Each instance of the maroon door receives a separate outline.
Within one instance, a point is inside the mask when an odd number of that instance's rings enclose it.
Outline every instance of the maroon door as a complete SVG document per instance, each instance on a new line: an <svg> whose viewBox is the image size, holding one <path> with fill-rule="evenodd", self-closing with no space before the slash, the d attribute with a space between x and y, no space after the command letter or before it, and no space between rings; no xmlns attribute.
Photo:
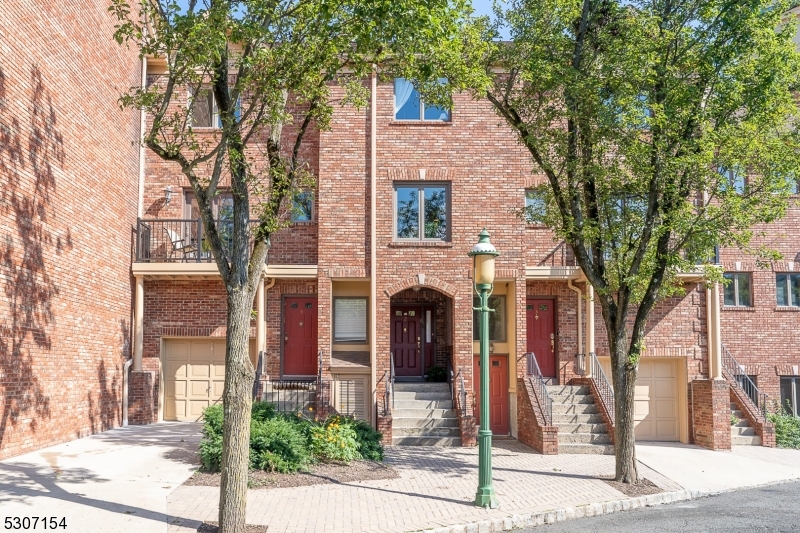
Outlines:
<svg viewBox="0 0 800 533"><path fill-rule="evenodd" d="M544 377L557 377L555 350L555 300L549 299L528 299L526 309L527 331L527 351L534 353L538 364Z"/></svg>
<svg viewBox="0 0 800 533"><path fill-rule="evenodd" d="M509 399L508 393L509 381L508 357L504 355L490 355L489 361L490 365L489 372L489 386L490 430L497 435L506 435L510 434ZM475 412L476 419L480 423L480 359L477 355L474 360L475 392L475 399L476 403Z"/></svg>
<svg viewBox="0 0 800 533"><path fill-rule="evenodd" d="M318 311L316 298L291 297L284 300L284 336L283 367L282 374L289 376L316 376L318 368Z"/></svg>
<svg viewBox="0 0 800 533"><path fill-rule="evenodd" d="M421 329L421 308L399 307L391 307L391 322L392 332L390 348L394 358L395 372L396 376L422 376L422 365L421 346L423 333Z"/></svg>

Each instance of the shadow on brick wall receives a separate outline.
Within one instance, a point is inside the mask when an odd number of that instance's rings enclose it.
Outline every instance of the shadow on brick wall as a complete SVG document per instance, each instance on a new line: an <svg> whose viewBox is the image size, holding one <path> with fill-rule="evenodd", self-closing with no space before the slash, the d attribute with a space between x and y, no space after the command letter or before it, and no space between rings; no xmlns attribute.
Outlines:
<svg viewBox="0 0 800 533"><path fill-rule="evenodd" d="M37 421L50 417L50 401L46 390L34 372L33 353L48 352L52 346L50 330L55 321L52 299L60 293L45 263L45 257L71 249L72 241L68 230L63 235L54 233L49 219L51 199L56 187L54 169L63 167L65 159L63 138L56 125L56 113L38 67L32 66L30 84L32 91L29 109L30 124L23 127L6 100L7 79L0 64L0 181L4 184L0 190L0 219L8 222L0 243L0 277L3 281L3 300L0 304L0 422L0 449L5 442L7 432L22 420L29 419L32 432L37 430Z"/></svg>

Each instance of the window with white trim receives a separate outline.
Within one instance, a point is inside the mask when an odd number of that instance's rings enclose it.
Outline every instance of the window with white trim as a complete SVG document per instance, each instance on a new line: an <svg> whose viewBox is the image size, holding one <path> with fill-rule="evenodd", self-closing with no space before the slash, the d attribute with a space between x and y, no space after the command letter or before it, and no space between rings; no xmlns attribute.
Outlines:
<svg viewBox="0 0 800 533"><path fill-rule="evenodd" d="M367 330L367 319L368 301L366 297L334 297L333 302L334 313L333 316L334 342L341 343L365 343L368 341Z"/></svg>
<svg viewBox="0 0 800 533"><path fill-rule="evenodd" d="M718 171L725 179L727 183L722 186L724 190L732 189L739 194L744 194L746 190L746 173L740 166L736 165L730 167L722 166L718 167Z"/></svg>
<svg viewBox="0 0 800 533"><path fill-rule="evenodd" d="M450 226L450 183L404 182L395 182L394 187L394 211L395 239L402 241L448 241Z"/></svg>
<svg viewBox="0 0 800 533"><path fill-rule="evenodd" d="M216 128L220 126L217 107L213 92L210 86L202 86L197 90L190 90L189 95L189 109L192 127L203 128Z"/></svg>
<svg viewBox="0 0 800 533"><path fill-rule="evenodd" d="M752 307L751 273L740 273L723 273L724 280L728 280L724 287L724 305L730 307Z"/></svg>
<svg viewBox="0 0 800 533"><path fill-rule="evenodd" d="M403 78L396 78L394 81L394 116L395 120L438 121L450 121L450 111L446 109L432 105L425 104L419 92L414 86L411 80ZM439 83L444 84L448 81L440 78Z"/></svg>
<svg viewBox="0 0 800 533"><path fill-rule="evenodd" d="M800 416L800 376L788 376L780 378L780 390L781 404L787 413L794 416Z"/></svg>
<svg viewBox="0 0 800 533"><path fill-rule="evenodd" d="M496 296L489 296L488 301L488 307L495 311L489 313L489 340L497 342L506 342L506 315L505 311L506 305L506 297L502 295ZM480 341L479 333L480 317L480 312L473 309L473 341ZM473 296L473 308L480 307L480 298L477 296Z"/></svg>
<svg viewBox="0 0 800 533"><path fill-rule="evenodd" d="M776 286L777 306L800 307L800 273L776 273Z"/></svg>

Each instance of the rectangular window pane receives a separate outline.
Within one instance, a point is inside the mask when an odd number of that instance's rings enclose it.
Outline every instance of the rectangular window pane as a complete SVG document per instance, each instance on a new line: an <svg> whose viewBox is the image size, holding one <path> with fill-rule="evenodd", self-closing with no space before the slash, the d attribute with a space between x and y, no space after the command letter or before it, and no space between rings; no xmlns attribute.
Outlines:
<svg viewBox="0 0 800 533"><path fill-rule="evenodd" d="M401 78L396 78L394 84L395 101L394 110L394 115L396 120L421 120L420 103L420 94L413 86L411 81Z"/></svg>
<svg viewBox="0 0 800 533"><path fill-rule="evenodd" d="M424 105L424 120L431 120L450 121L450 112L446 109L434 106Z"/></svg>
<svg viewBox="0 0 800 533"><path fill-rule="evenodd" d="M789 302L788 286L787 279L787 274L776 274L776 286L777 306L786 306L790 305Z"/></svg>
<svg viewBox="0 0 800 533"><path fill-rule="evenodd" d="M525 192L525 214L526 222L530 224L541 224L544 220L546 206L544 194L540 189L527 189Z"/></svg>
<svg viewBox="0 0 800 533"><path fill-rule="evenodd" d="M750 307L752 305L752 301L750 287L750 276L746 274L740 274L736 275L738 287L738 300L737 305Z"/></svg>
<svg viewBox="0 0 800 533"><path fill-rule="evenodd" d="M502 342L506 341L505 296L490 296L488 300L488 307L496 311L489 314L489 337L490 341ZM480 311L473 311L473 341L480 341ZM473 307L479 307L481 299L477 296L473 296Z"/></svg>
<svg viewBox="0 0 800 533"><path fill-rule="evenodd" d="M724 286L724 305L729 306L736 306L734 280L734 274L725 273L723 276L725 280L729 280L731 281Z"/></svg>
<svg viewBox="0 0 800 533"><path fill-rule="evenodd" d="M334 298L334 342L367 342L367 298Z"/></svg>
<svg viewBox="0 0 800 533"><path fill-rule="evenodd" d="M427 239L440 239L445 240L447 236L447 189L444 187L424 187L424 193L425 233L424 237Z"/></svg>
<svg viewBox="0 0 800 533"><path fill-rule="evenodd" d="M292 207L292 215L291 220L294 222L307 222L312 221L313 216L314 194L310 191L303 191L295 194L293 198Z"/></svg>
<svg viewBox="0 0 800 533"><path fill-rule="evenodd" d="M201 89L192 99L191 106L192 125L195 127L211 127L213 123L213 95L211 91L207 89Z"/></svg>
<svg viewBox="0 0 800 533"><path fill-rule="evenodd" d="M396 187L396 204L395 208L397 233L396 237L402 239L419 239L419 189L416 187Z"/></svg>
<svg viewBox="0 0 800 533"><path fill-rule="evenodd" d="M793 403L792 403L795 399L791 398L792 384L792 378L781 378L780 383L780 392L781 404L784 408L788 414L793 414Z"/></svg>
<svg viewBox="0 0 800 533"><path fill-rule="evenodd" d="M789 305L800 307L800 274L791 274L790 277L790 301Z"/></svg>

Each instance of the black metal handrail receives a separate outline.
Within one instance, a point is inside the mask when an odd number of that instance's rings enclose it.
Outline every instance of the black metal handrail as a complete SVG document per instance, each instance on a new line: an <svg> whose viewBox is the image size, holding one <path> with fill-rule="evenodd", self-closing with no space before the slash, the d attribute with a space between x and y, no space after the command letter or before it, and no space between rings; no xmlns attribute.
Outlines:
<svg viewBox="0 0 800 533"><path fill-rule="evenodd" d="M394 354L390 352L390 373L389 380L387 384L387 390L389 391L389 395L391 399L391 409L395 408L394 407L394 393L393 389L395 380L395 373Z"/></svg>
<svg viewBox="0 0 800 533"><path fill-rule="evenodd" d="M544 421L546 426L552 426L553 422L553 416L552 409L553 403L552 399L549 395L545 382L534 353L530 352L525 354L526 357L528 380L535 394L537 401L545 419Z"/></svg>
<svg viewBox="0 0 800 533"><path fill-rule="evenodd" d="M205 239L202 219L137 219L135 262L214 262L213 255ZM216 223L218 233L223 244L226 254L230 252L232 246L233 220L218 219ZM258 220L249 220L251 228L258 224Z"/></svg>
<svg viewBox="0 0 800 533"><path fill-rule="evenodd" d="M460 407L463 413L467 413L466 409L467 393L464 381L463 373L460 369L458 375L460 383L459 385L459 389Z"/></svg>
<svg viewBox="0 0 800 533"><path fill-rule="evenodd" d="M722 370L728 380L742 391L751 404L752 408L754 414L760 414L766 418L767 399L767 395L759 390L746 372L744 366L740 365L726 347L722 344Z"/></svg>
<svg viewBox="0 0 800 533"><path fill-rule="evenodd" d="M593 381L602 401L606 408L613 425L615 419L615 404L613 388L606 375L595 352L589 352L589 363L590 377Z"/></svg>

